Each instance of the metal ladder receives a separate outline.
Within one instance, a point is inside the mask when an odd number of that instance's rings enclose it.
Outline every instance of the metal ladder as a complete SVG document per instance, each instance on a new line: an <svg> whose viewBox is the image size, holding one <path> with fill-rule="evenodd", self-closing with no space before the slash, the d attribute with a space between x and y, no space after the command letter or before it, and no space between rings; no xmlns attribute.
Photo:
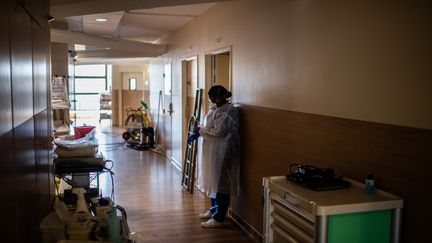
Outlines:
<svg viewBox="0 0 432 243"><path fill-rule="evenodd" d="M185 157L183 162L182 173L182 185L191 193L193 193L194 186L195 180L195 176L197 153L197 144L198 146L197 139L190 144L186 143L185 153ZM203 89L197 89L196 91L194 108L193 113L188 123L187 134L186 138L193 134L194 130L198 125L200 121L202 98Z"/></svg>

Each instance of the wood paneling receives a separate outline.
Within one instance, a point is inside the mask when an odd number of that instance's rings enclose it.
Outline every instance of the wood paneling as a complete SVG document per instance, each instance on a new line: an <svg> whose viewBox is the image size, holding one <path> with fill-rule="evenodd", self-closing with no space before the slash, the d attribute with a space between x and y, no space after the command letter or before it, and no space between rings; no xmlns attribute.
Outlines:
<svg viewBox="0 0 432 243"><path fill-rule="evenodd" d="M16 213L17 213L16 202L16 184L14 183L15 179L15 173L13 153L13 132L11 131L0 137L0 185L2 185L2 194L0 202L0 206L3 210L1 216L8 220L1 220L0 223L1 242L17 242L17 237L18 237L16 228L17 224Z"/></svg>
<svg viewBox="0 0 432 243"><path fill-rule="evenodd" d="M119 113L119 90L117 89L113 89L112 92L111 96L112 98L112 125L115 126L120 126L121 124L121 119L119 119L120 114Z"/></svg>
<svg viewBox="0 0 432 243"><path fill-rule="evenodd" d="M143 91L139 90L133 91L126 90L122 90L122 109L123 109L127 106L129 106L133 108L136 108L140 106L140 101L143 100L144 96L143 95Z"/></svg>
<svg viewBox="0 0 432 243"><path fill-rule="evenodd" d="M38 208L35 207L35 202L37 202L36 183L35 145L34 144L34 122L32 118L18 127L14 129L14 146L15 168L16 174L15 178L17 198L16 209L17 207L18 234L19 238L19 242L25 243L32 242L36 242L37 227L34 227L39 224L36 217Z"/></svg>
<svg viewBox="0 0 432 243"><path fill-rule="evenodd" d="M39 26L44 27L47 23L48 10L45 8L49 7L47 5L47 1L43 0L19 0L20 3L27 11L38 24Z"/></svg>
<svg viewBox="0 0 432 243"><path fill-rule="evenodd" d="M0 36L0 115L0 136L1 136L12 130L12 105L11 101L12 99L11 90L10 67L10 60L9 37L9 25L8 21L9 15L9 1L2 1L0 8L0 25L3 33Z"/></svg>
<svg viewBox="0 0 432 243"><path fill-rule="evenodd" d="M0 202L0 206L3 210L2 214L4 218L0 224L1 242L40 242L39 229L40 219L48 212L50 205L49 169L49 127L50 113L47 113L47 92L48 82L46 78L49 71L47 62L49 38L45 25L32 24L32 20L27 11L22 8L17 1L7 0L0 3L2 35L0 37L0 156L0 182L2 186L2 198ZM47 7L48 0L37 1ZM39 114L34 118L34 107ZM33 66L35 70L34 77L35 82L33 82ZM45 8L44 15L49 12ZM31 52L34 46L35 53Z"/></svg>
<svg viewBox="0 0 432 243"><path fill-rule="evenodd" d="M241 106L241 187L240 196L234 200L233 211L257 230L262 232L262 206L261 202L262 176L283 175L288 173L289 163L300 163L333 168L337 173L363 182L368 172L374 173L377 187L405 198L406 205L403 212L403 235L406 242L422 242L429 234L427 219L432 216L428 206L428 192L432 184L429 179L429 172L432 168L432 130L427 130L316 115L296 112L248 106Z"/></svg>
<svg viewBox="0 0 432 243"><path fill-rule="evenodd" d="M12 82L13 118L14 127L17 127L29 119L33 116L33 93L32 70L32 51L31 28L31 20L25 11L17 2L13 1L12 8L12 13L10 17L10 23L13 28L10 28L11 63L12 65L11 70Z"/></svg>
<svg viewBox="0 0 432 243"><path fill-rule="evenodd" d="M127 114L125 109L123 109L127 106L129 106L135 109L141 106L141 101L143 101L147 104L149 105L149 91L137 90L122 90L122 104L123 114L122 121L120 122L124 122L125 119Z"/></svg>
<svg viewBox="0 0 432 243"><path fill-rule="evenodd" d="M34 120L35 124L34 135L35 146L36 186L36 199L35 204L37 207L36 222L40 222L45 215L49 212L50 208L50 162L49 158L50 138L50 133L47 121L48 119L48 113L46 109L44 111L35 116Z"/></svg>
<svg viewBox="0 0 432 243"><path fill-rule="evenodd" d="M47 36L48 32L40 27L40 26L33 22L31 28L32 26L33 62L33 75L34 95L34 113L36 114L46 109L47 109L48 95L47 69L48 61L47 63L48 53L48 49Z"/></svg>

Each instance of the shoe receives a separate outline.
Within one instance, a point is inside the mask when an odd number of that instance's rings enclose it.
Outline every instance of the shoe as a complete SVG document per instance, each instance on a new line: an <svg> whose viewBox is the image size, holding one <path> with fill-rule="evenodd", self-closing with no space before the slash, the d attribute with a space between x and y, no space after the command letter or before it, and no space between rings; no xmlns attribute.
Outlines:
<svg viewBox="0 0 432 243"><path fill-rule="evenodd" d="M212 217L212 213L209 211L206 212L201 214L199 214L199 218L202 219L210 219Z"/></svg>
<svg viewBox="0 0 432 243"><path fill-rule="evenodd" d="M219 228L224 227L224 223L223 222L219 222L212 218L211 217L208 221L204 222L201 223L201 227L208 228Z"/></svg>

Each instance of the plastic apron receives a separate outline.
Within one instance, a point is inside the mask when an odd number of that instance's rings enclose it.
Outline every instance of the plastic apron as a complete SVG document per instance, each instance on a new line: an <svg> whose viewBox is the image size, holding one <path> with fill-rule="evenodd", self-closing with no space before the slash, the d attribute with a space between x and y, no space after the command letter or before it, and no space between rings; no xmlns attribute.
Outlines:
<svg viewBox="0 0 432 243"><path fill-rule="evenodd" d="M198 141L202 148L198 155L198 189L206 194L211 198L215 198L217 192L228 194L232 193L236 194L238 190L239 170L238 151L239 153L239 138L238 133L239 121L238 110L232 105L227 103L219 107L210 110L206 117L206 121L205 126L200 129L200 134L203 138Z"/></svg>
<svg viewBox="0 0 432 243"><path fill-rule="evenodd" d="M207 193L209 185L209 177L208 177L206 172L209 168L209 166L206 166L204 161L205 160L207 164L211 163L210 160L207 155L205 159L203 157L203 151L204 147L208 147L207 143L205 143L203 138L201 135L198 139L197 163L197 188L202 192ZM213 113L216 107L216 105L215 104L211 104L208 112L204 118L204 122L201 126L202 130L205 126L208 130L214 126Z"/></svg>

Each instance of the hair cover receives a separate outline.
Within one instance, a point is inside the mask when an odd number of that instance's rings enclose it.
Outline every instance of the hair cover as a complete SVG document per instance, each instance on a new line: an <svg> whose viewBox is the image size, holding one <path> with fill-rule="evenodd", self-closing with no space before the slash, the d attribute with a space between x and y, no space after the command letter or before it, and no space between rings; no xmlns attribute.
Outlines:
<svg viewBox="0 0 432 243"><path fill-rule="evenodd" d="M216 86L212 86L208 92L208 96L212 99L222 98L227 99L231 97L232 95L233 94L226 89L226 88L221 85L214 85Z"/></svg>

